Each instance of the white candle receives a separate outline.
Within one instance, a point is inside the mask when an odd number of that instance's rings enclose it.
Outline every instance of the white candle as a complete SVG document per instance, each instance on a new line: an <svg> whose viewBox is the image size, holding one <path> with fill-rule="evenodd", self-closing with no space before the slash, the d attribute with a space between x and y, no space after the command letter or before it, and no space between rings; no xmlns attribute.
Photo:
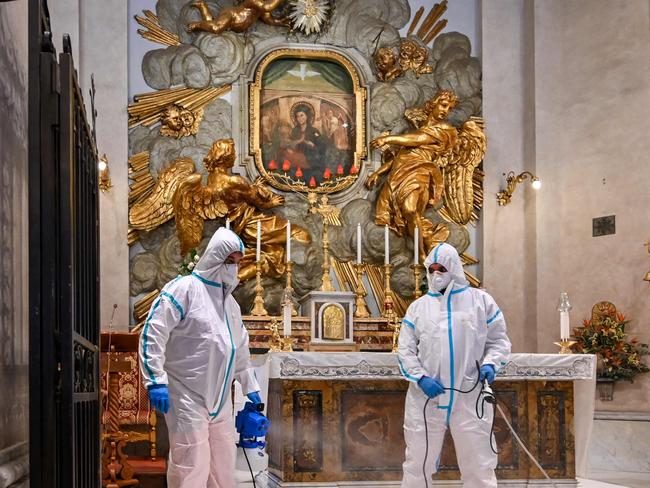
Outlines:
<svg viewBox="0 0 650 488"><path fill-rule="evenodd" d="M230 230L230 219L227 218L226 221L225 226L227 230Z"/></svg>
<svg viewBox="0 0 650 488"><path fill-rule="evenodd" d="M286 338L291 336L291 326L292 306L291 301L286 301L283 306L283 334Z"/></svg>
<svg viewBox="0 0 650 488"><path fill-rule="evenodd" d="M570 337L570 330L569 311L561 311L560 314L561 337L562 340L569 339Z"/></svg>
<svg viewBox="0 0 650 488"><path fill-rule="evenodd" d="M385 264L390 264L389 247L389 229L387 225L385 227Z"/></svg>
<svg viewBox="0 0 650 488"><path fill-rule="evenodd" d="M291 261L291 222L287 220L286 237L286 261L289 262Z"/></svg>
<svg viewBox="0 0 650 488"><path fill-rule="evenodd" d="M261 246L261 222L259 219L257 222L257 229L256 250L256 262L260 262Z"/></svg>
<svg viewBox="0 0 650 488"><path fill-rule="evenodd" d="M417 265L419 264L419 228L416 226L414 230L414 264Z"/></svg>
<svg viewBox="0 0 650 488"><path fill-rule="evenodd" d="M362 247L361 232L361 226L360 222L357 226L357 264L361 264L362 262L362 250L361 245Z"/></svg>

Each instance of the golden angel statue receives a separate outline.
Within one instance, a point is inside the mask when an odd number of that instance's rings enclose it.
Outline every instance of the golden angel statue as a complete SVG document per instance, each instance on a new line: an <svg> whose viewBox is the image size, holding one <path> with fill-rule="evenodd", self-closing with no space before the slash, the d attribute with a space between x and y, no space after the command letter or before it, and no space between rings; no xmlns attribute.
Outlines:
<svg viewBox="0 0 650 488"><path fill-rule="evenodd" d="M286 18L280 18L272 16L272 11L283 4L285 0L243 0L239 5L223 8L215 18L213 16L204 0L200 0L190 4L199 10L202 18L202 22L195 22L188 24L187 31L205 31L214 34L220 34L227 30L239 33L247 31L258 19L267 24L273 26L288 26L290 21Z"/></svg>
<svg viewBox="0 0 650 488"><path fill-rule="evenodd" d="M471 219L474 199L473 172L482 160L486 149L486 138L482 128L482 119L470 118L459 131L445 120L459 100L452 91L441 90L422 107L408 110L404 115L417 127L415 131L399 135L383 135L371 141L371 146L383 151L383 165L369 177L365 184L370 190L381 176L388 175L376 201L376 225L387 225L399 235L413 236L415 227L420 229L420 250L422 259L438 242L444 242L449 236L449 229L444 223L434 224L423 216L427 207L438 206L444 201L444 211L455 222L466 225Z"/></svg>
<svg viewBox="0 0 650 488"><path fill-rule="evenodd" d="M256 248L257 220L262 222L261 260L263 275L273 277L283 276L285 270L286 220L279 216L266 214L259 210L273 208L284 204L284 197L272 192L259 180L252 184L242 177L228 173L233 166L236 158L233 139L222 139L215 141L203 161L208 174L207 185L203 187L201 174L196 173L194 162L187 158L176 159L159 175L156 185L149 196L132 207L129 213L129 221L132 227L139 230L152 230L175 216L177 233L181 244L181 256L198 246L202 238L205 220L226 217L230 219L233 231L238 234L248 248ZM255 253L248 252L240 263L239 277L243 281L255 276ZM295 242L310 243L310 237L306 230L294 224L291 235Z"/></svg>

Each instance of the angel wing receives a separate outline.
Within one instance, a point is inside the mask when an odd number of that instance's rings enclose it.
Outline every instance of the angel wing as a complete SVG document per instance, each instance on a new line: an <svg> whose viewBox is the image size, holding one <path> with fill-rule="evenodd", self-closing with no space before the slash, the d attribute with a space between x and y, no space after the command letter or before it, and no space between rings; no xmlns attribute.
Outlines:
<svg viewBox="0 0 650 488"><path fill-rule="evenodd" d="M211 220L225 216L228 212L228 207L219 197L219 193L215 190L201 185L202 178L200 174L195 174L186 178L181 182L172 199L173 212L176 218L176 227L181 247L181 256L185 256L191 249L198 247L202 238L205 220Z"/></svg>
<svg viewBox="0 0 650 488"><path fill-rule="evenodd" d="M138 202L132 206L129 212L129 222L133 228L146 231L154 229L171 219L174 214L172 200L175 193L180 184L189 176L195 173L195 166L193 161L188 158L180 158L175 160L159 174L156 185L151 194L143 200Z"/></svg>
<svg viewBox="0 0 650 488"><path fill-rule="evenodd" d="M445 188L444 195L444 210L453 221L464 225L477 216L475 209L475 179L481 176L479 172L475 172L476 168L480 164L484 157L487 145L487 139L483 130L483 119L478 117L472 117L465 122L459 132L457 142L453 149L441 160ZM478 188L480 190L480 180Z"/></svg>

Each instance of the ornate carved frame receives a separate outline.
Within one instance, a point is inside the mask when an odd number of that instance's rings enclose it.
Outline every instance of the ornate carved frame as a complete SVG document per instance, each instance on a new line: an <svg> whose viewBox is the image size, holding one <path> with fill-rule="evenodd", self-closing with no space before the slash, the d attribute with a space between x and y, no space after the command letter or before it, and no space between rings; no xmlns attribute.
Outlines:
<svg viewBox="0 0 650 488"><path fill-rule="evenodd" d="M250 85L249 111L250 115L249 138L249 151L262 178L274 188L285 191L291 191L325 193L333 193L342 191L350 187L357 181L362 169L362 161L366 156L366 88L362 86L360 77L354 64L345 56L340 53L330 50L317 50L301 48L279 48L266 55L258 64L255 71L254 81ZM331 186L324 187L310 188L306 185L283 184L268 174L263 164L260 143L260 121L262 80L265 68L273 61L283 57L289 57L335 61L345 68L352 80L355 99L355 109L356 137L354 147L354 165L358 170L355 178L348 177L341 179Z"/></svg>

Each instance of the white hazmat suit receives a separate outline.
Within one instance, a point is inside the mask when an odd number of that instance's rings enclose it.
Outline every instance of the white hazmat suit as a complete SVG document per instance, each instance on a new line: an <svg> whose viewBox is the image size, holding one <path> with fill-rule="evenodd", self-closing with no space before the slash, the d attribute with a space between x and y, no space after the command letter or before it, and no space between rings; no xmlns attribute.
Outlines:
<svg viewBox="0 0 650 488"><path fill-rule="evenodd" d="M439 380L445 388L454 388L467 391L475 384L479 374L476 365L493 365L496 371L505 364L510 353L511 345L506 333L506 323L494 299L486 292L469 286L464 274L460 258L454 246L443 243L435 247L425 260L425 268L436 262L446 267L447 273L427 273L429 292L410 305L403 320L399 340L399 364L402 373L410 382L405 405L404 434L407 447L403 471L402 488L425 488L425 474L429 487L432 473L436 472L446 429L450 427L464 488L497 488L497 482L494 470L497 464L497 456L490 448L490 433L493 413L491 408L486 408L483 419L478 418L475 406L480 387L468 394L446 390L428 402L426 413L427 433L425 429L424 409L427 396L417 384L421 377L426 376Z"/></svg>
<svg viewBox="0 0 650 488"><path fill-rule="evenodd" d="M169 488L235 488L236 435L232 419L231 386L234 378L240 383L244 394L260 390L251 366L248 345L248 334L243 324L239 306L231 294L237 284L237 265L223 263L229 255L237 251L244 252L243 243L236 234L221 227L213 236L191 275L179 277L167 284L153 304L143 329L140 340L141 369L145 385L168 384L170 407L165 417L169 433L170 449L167 479Z"/></svg>

